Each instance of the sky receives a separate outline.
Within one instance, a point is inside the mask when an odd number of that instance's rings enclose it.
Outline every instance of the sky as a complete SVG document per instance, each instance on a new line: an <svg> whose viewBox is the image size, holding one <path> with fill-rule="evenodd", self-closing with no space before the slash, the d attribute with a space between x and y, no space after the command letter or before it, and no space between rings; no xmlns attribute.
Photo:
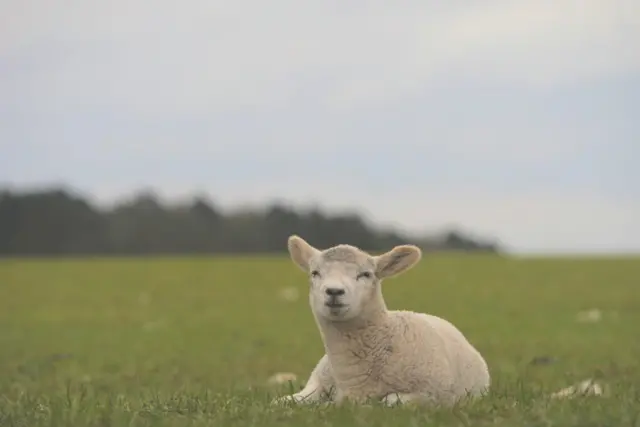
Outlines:
<svg viewBox="0 0 640 427"><path fill-rule="evenodd" d="M453 227L477 236L496 239L512 251L524 253L640 251L640 3L636 0L542 0L307 2L288 0L219 1L113 0L108 2L0 0L0 184L21 188L65 184L104 205L143 188L153 188L166 200L204 194L223 207L283 200L297 206L317 204L328 210L356 210L377 224L414 232L436 232Z"/></svg>

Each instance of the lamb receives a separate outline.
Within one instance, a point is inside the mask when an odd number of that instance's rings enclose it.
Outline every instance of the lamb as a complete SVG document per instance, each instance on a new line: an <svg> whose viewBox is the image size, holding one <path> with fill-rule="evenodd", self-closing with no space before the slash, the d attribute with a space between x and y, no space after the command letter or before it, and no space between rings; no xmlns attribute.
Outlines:
<svg viewBox="0 0 640 427"><path fill-rule="evenodd" d="M325 353L313 370L304 388L297 393L277 398L272 402L279 405L287 402L306 403L331 403L379 401L388 406L407 403L451 406L465 397L476 398L486 394L490 385L490 376L487 364L481 355L459 330L449 322L436 316L408 311L388 310L381 291L381 280L399 275L413 267L422 257L422 251L415 245L400 245L381 255L373 256L354 246L343 244L323 250L316 249L299 236L293 235L288 238L288 251L293 262L310 276L309 302L324 345Z"/></svg>

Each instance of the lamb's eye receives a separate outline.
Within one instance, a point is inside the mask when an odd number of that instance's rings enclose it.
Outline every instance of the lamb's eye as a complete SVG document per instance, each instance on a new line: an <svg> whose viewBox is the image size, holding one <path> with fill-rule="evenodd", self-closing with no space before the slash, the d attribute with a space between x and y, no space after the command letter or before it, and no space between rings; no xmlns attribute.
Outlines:
<svg viewBox="0 0 640 427"><path fill-rule="evenodd" d="M311 273L311 277L315 278L320 276L320 275L319 271L315 270L314 269Z"/></svg>
<svg viewBox="0 0 640 427"><path fill-rule="evenodd" d="M366 271L367 272L363 272L359 274L358 273L357 279L363 278L367 278L367 279L371 278L372 274L370 272Z"/></svg>

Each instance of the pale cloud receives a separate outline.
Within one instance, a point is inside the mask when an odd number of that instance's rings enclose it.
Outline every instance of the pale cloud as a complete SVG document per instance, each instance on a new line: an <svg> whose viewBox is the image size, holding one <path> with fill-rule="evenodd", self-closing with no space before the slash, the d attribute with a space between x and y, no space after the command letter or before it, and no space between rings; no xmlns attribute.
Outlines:
<svg viewBox="0 0 640 427"><path fill-rule="evenodd" d="M640 5L632 0L566 0L470 2L464 7L433 2L410 2L401 6L377 2L347 8L335 2L316 4L279 0L267 3L251 1L174 3L169 1L92 3L68 1L45 7L41 2L27 1L6 3L0 38L0 53L9 58L50 53L59 56L46 67L26 65L14 79L26 72L32 76L28 88L19 88L32 98L48 92L57 102L48 104L46 97L39 108L54 109L61 104L85 106L106 104L141 114L210 112L266 106L281 108L309 91L317 104L339 111L374 105L422 93L452 73L469 80L489 79L541 87L592 80L639 71L640 55L636 55L635 40L640 39Z"/></svg>
<svg viewBox="0 0 640 427"><path fill-rule="evenodd" d="M393 28L405 35L398 45L389 46L389 52L378 52L376 66L365 68L351 80L344 81L330 96L331 105L338 108L345 108L353 104L361 105L422 91L446 75L452 74L475 81L489 80L522 84L539 89L548 89L569 83L573 84L618 75L626 75L640 70L640 60L634 41L640 37L640 4L633 1L592 1L554 0L532 1L497 1L468 3L468 7L455 9L438 20L427 25L418 21L428 13L427 6Z"/></svg>

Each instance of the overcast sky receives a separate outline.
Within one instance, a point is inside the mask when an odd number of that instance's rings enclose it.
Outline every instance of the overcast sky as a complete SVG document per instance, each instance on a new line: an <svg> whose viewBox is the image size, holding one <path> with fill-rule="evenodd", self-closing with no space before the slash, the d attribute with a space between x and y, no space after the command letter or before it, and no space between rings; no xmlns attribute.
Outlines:
<svg viewBox="0 0 640 427"><path fill-rule="evenodd" d="M378 222L413 230L438 230L451 224L484 236L494 236L517 251L640 251L640 3L636 0L544 0L309 2L287 0L257 1L68 1L0 0L0 182L16 185L68 184L101 201L109 201L142 187L154 187L166 198L206 192L222 206L282 199L298 204L316 202L325 207L356 209Z"/></svg>

